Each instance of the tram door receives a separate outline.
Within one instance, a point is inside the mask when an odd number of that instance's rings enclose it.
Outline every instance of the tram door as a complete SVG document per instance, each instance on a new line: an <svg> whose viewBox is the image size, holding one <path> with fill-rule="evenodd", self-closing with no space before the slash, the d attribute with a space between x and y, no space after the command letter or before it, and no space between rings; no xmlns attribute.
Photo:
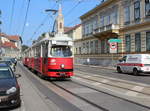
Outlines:
<svg viewBox="0 0 150 111"><path fill-rule="evenodd" d="M42 70L43 74L46 74L47 70L48 60L48 43L44 43L46 42L42 43Z"/></svg>

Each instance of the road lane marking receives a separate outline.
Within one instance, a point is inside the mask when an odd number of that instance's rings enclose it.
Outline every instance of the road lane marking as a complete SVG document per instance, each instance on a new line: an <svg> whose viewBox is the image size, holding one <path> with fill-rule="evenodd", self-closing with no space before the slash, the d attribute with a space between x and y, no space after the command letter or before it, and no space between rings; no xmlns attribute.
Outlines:
<svg viewBox="0 0 150 111"><path fill-rule="evenodd" d="M104 83L108 83L110 81L106 79L104 79L100 82Z"/></svg>
<svg viewBox="0 0 150 111"><path fill-rule="evenodd" d="M22 111L26 111L24 101L22 99L22 103L21 107Z"/></svg>
<svg viewBox="0 0 150 111"><path fill-rule="evenodd" d="M82 77L89 78L92 76L85 75Z"/></svg>
<svg viewBox="0 0 150 111"><path fill-rule="evenodd" d="M140 86L134 86L136 87L132 88L132 90L139 91L141 91L145 88Z"/></svg>
<svg viewBox="0 0 150 111"><path fill-rule="evenodd" d="M130 96L136 97L138 93L138 92L131 91L127 91L125 94L125 95Z"/></svg>
<svg viewBox="0 0 150 111"><path fill-rule="evenodd" d="M95 82L93 83L92 84L92 85L97 86L102 84L103 83Z"/></svg>

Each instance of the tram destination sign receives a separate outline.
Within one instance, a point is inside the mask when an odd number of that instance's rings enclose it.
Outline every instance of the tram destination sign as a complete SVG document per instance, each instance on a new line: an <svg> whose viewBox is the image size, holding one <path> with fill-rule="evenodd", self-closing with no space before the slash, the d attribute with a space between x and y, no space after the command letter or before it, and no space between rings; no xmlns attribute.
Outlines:
<svg viewBox="0 0 150 111"><path fill-rule="evenodd" d="M56 41L56 44L59 45L68 45L68 41Z"/></svg>
<svg viewBox="0 0 150 111"><path fill-rule="evenodd" d="M123 41L120 39L109 39L108 42L111 43L121 43Z"/></svg>

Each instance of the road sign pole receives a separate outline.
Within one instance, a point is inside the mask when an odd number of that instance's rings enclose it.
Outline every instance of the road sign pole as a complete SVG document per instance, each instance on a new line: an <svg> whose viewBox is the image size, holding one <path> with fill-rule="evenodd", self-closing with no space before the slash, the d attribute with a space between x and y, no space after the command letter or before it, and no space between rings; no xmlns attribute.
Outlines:
<svg viewBox="0 0 150 111"><path fill-rule="evenodd" d="M114 64L113 65L114 60L113 53L112 54L112 67Z"/></svg>

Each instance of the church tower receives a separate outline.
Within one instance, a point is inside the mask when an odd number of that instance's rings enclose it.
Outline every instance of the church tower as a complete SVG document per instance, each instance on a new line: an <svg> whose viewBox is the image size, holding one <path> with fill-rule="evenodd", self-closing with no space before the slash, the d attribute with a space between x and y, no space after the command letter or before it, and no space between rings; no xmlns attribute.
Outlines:
<svg viewBox="0 0 150 111"><path fill-rule="evenodd" d="M62 7L63 6L59 5L58 15L56 19L56 32L59 33L63 34L64 32L64 18L62 12Z"/></svg>

